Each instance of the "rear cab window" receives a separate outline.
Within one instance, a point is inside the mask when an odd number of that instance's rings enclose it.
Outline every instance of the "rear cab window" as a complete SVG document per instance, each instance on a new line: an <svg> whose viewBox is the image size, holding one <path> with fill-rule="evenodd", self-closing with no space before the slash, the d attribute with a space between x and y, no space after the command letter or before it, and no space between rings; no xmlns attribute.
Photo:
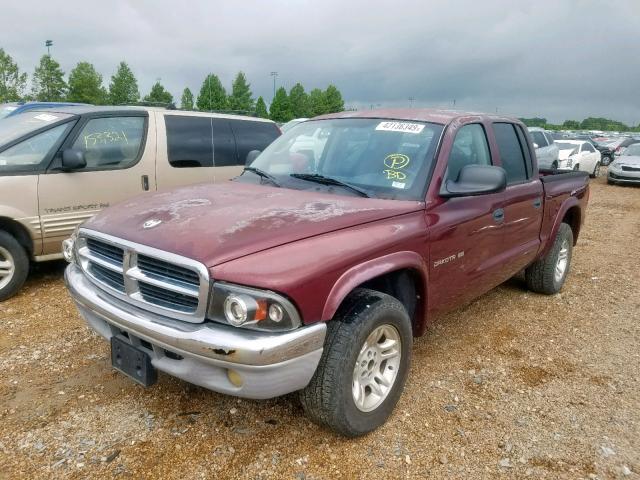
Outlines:
<svg viewBox="0 0 640 480"><path fill-rule="evenodd" d="M493 123L493 129L502 165L507 174L507 184L513 184L522 183L528 180L531 175L531 161L528 148L524 134L518 125L510 123Z"/></svg>

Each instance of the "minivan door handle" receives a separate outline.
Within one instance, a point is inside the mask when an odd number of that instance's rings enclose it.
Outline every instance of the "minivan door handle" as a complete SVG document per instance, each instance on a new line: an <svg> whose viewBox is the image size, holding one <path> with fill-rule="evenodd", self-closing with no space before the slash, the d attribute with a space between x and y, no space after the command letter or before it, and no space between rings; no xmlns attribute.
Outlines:
<svg viewBox="0 0 640 480"><path fill-rule="evenodd" d="M497 209L493 212L493 217L496 222L501 223L504 219L504 210L501 208Z"/></svg>
<svg viewBox="0 0 640 480"><path fill-rule="evenodd" d="M149 180L148 175L142 175L141 180L142 187L143 191L148 191L149 189Z"/></svg>

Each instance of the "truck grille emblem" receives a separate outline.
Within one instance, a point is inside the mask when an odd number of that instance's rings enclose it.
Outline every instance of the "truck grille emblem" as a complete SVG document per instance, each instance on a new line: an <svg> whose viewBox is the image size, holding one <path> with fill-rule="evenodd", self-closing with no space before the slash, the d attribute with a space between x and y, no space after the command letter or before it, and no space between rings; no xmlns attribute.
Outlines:
<svg viewBox="0 0 640 480"><path fill-rule="evenodd" d="M158 219L151 219L144 222L143 227L143 229L148 229L153 228L162 223L162 220Z"/></svg>

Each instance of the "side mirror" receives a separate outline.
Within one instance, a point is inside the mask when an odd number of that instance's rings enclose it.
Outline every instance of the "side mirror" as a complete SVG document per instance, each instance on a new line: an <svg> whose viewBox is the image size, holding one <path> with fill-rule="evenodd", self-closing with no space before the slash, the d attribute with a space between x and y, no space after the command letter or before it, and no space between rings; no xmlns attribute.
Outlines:
<svg viewBox="0 0 640 480"><path fill-rule="evenodd" d="M539 147L540 146L536 143L533 143L534 149L538 149Z"/></svg>
<svg viewBox="0 0 640 480"><path fill-rule="evenodd" d="M72 171L81 169L86 167L87 163L85 158L84 151L76 149L65 149L62 153L62 171Z"/></svg>
<svg viewBox="0 0 640 480"><path fill-rule="evenodd" d="M506 189L507 181L506 172L502 167L487 165L466 165L461 169L456 181L450 180L446 181L444 188L440 195L444 197L455 197L474 196L499 192Z"/></svg>
<svg viewBox="0 0 640 480"><path fill-rule="evenodd" d="M247 155L245 165L249 165L260 155L261 151L259 150L251 150Z"/></svg>

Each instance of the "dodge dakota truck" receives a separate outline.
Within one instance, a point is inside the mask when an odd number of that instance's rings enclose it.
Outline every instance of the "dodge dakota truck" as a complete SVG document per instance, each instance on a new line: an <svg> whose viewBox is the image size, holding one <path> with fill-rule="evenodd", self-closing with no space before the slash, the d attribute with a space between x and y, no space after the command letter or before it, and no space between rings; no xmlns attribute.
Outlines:
<svg viewBox="0 0 640 480"><path fill-rule="evenodd" d="M382 110L338 113L298 123L261 152L250 151L243 174L225 184L193 186L134 198L105 210L81 226L63 247L69 263L64 276L69 290L87 325L110 342L112 366L141 384L152 385L160 371L217 392L254 399L265 399L297 391L309 418L346 436L362 435L385 423L401 395L409 369L413 342L441 312L468 302L524 270L528 289L545 294L557 293L565 282L590 195L586 172L538 172L532 139L521 121L499 116L432 110Z"/></svg>

